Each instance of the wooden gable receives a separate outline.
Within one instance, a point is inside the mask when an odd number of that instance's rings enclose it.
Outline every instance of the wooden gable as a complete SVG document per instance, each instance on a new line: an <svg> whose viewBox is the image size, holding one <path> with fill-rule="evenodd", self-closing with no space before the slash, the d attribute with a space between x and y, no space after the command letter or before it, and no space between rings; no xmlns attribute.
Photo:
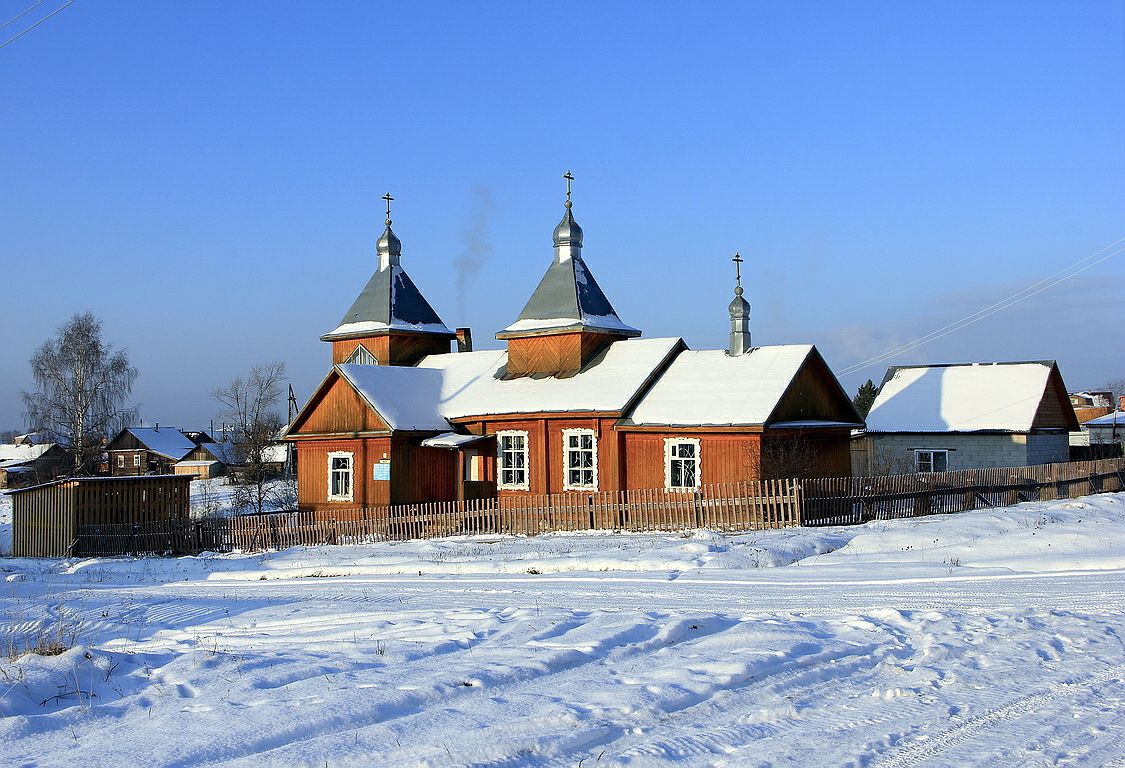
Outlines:
<svg viewBox="0 0 1125 768"><path fill-rule="evenodd" d="M303 408L288 431L288 437L369 433L387 433L391 430L378 413L337 371L333 370Z"/></svg>
<svg viewBox="0 0 1125 768"><path fill-rule="evenodd" d="M861 425L863 420L856 411L851 401L818 351L814 347L801 366L766 422L767 426L783 422L824 421Z"/></svg>
<svg viewBox="0 0 1125 768"><path fill-rule="evenodd" d="M1057 365L1052 364L1044 392L1036 411L1032 425L1032 429L1064 429L1068 431L1079 431L1081 428Z"/></svg>

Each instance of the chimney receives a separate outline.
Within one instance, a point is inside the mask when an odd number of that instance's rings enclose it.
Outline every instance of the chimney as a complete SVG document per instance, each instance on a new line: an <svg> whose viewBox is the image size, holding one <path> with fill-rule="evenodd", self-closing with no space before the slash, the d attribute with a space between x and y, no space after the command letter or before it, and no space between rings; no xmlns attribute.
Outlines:
<svg viewBox="0 0 1125 768"><path fill-rule="evenodd" d="M457 344L457 351L461 353L473 351L471 328L466 327L456 328L455 332Z"/></svg>

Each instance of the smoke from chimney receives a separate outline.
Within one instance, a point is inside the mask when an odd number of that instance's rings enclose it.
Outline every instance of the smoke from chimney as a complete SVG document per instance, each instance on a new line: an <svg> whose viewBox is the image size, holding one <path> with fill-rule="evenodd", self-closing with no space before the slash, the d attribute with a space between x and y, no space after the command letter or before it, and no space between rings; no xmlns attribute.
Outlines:
<svg viewBox="0 0 1125 768"><path fill-rule="evenodd" d="M493 252L489 236L489 219L494 206L491 194L487 186L478 183L472 190L472 207L469 224L462 234L463 251L454 262L459 318L465 321L469 290L472 281L482 268L485 260Z"/></svg>

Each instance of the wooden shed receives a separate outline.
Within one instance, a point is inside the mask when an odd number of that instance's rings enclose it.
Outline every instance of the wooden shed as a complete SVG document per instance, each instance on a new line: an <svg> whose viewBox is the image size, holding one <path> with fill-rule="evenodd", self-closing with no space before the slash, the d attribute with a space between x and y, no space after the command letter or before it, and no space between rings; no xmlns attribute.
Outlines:
<svg viewBox="0 0 1125 768"><path fill-rule="evenodd" d="M61 557L77 554L75 547L81 529L102 526L145 523L154 521L185 520L189 519L191 475L164 475L135 477L94 477L72 478L9 492L13 502L13 557Z"/></svg>

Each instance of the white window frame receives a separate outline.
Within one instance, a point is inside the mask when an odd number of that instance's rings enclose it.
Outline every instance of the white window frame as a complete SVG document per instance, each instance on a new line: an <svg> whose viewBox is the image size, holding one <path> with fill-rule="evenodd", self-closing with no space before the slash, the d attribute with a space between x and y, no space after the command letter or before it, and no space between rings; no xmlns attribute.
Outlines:
<svg viewBox="0 0 1125 768"><path fill-rule="evenodd" d="M587 428L570 428L562 430L563 446L563 490L598 491L598 435L596 430ZM570 483L570 456L572 452L579 452L588 450L583 448L572 448L569 444L571 436L592 436L592 448L590 449L592 461L592 480L590 484Z"/></svg>
<svg viewBox="0 0 1125 768"><path fill-rule="evenodd" d="M664 469L665 489L670 491L689 492L694 492L699 490L701 486L702 466L701 447L700 438L665 438L664 443ZM673 447L685 444L694 445L695 479L695 486L672 486L672 464L673 458L679 459L681 457L673 457Z"/></svg>
<svg viewBox="0 0 1125 768"><path fill-rule="evenodd" d="M948 471L949 461L948 463L949 449L927 449L914 449L915 469L916 473L930 473ZM945 467L942 469L934 469L934 457L939 454L943 455ZM922 469L922 454L928 455L930 469L926 470Z"/></svg>
<svg viewBox="0 0 1125 768"><path fill-rule="evenodd" d="M117 468L121 469L125 469L125 458L124 454L117 454Z"/></svg>
<svg viewBox="0 0 1125 768"><path fill-rule="evenodd" d="M133 468L141 468L141 454L136 452L133 456Z"/></svg>
<svg viewBox="0 0 1125 768"><path fill-rule="evenodd" d="M359 344L349 355L345 362L347 364L378 365L378 360L364 345ZM362 357L364 359L356 359Z"/></svg>
<svg viewBox="0 0 1125 768"><path fill-rule="evenodd" d="M354 452L335 451L327 453L327 501L353 501L355 489L355 463ZM348 473L349 477L347 494L333 494L333 459L347 458L348 462Z"/></svg>
<svg viewBox="0 0 1125 768"><path fill-rule="evenodd" d="M497 455L497 488L507 490L530 490L530 468L529 433L525 430L503 430L496 433L497 443L496 451ZM504 463L504 439L510 437L523 437L523 482L507 483L503 481L505 468ZM517 467L513 467L508 470L520 469Z"/></svg>

